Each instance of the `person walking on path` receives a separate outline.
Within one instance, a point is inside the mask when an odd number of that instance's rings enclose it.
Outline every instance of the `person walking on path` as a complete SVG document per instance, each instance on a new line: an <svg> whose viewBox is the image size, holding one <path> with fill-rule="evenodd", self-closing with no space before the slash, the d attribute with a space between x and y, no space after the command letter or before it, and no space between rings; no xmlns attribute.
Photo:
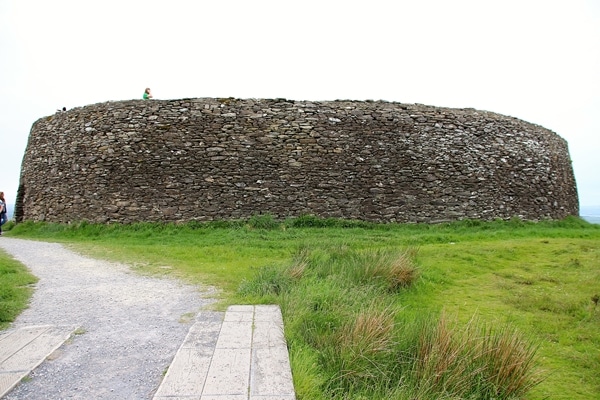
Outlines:
<svg viewBox="0 0 600 400"><path fill-rule="evenodd" d="M151 92L150 88L146 88L143 95L143 99L145 100L152 99L153 97L151 93Z"/></svg>
<svg viewBox="0 0 600 400"><path fill-rule="evenodd" d="M0 235L2 235L2 227L7 221L8 220L7 215L6 201L4 197L4 192L0 192Z"/></svg>

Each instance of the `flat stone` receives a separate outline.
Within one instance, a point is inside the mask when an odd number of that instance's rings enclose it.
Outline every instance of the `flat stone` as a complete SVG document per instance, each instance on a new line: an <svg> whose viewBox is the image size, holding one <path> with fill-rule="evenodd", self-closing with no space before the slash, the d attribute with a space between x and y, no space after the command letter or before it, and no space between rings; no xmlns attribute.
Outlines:
<svg viewBox="0 0 600 400"><path fill-rule="evenodd" d="M223 313L211 312L202 312L196 317L196 321L192 326L174 358L160 386L155 394L153 399L199 399L203 389L221 326Z"/></svg>
<svg viewBox="0 0 600 400"><path fill-rule="evenodd" d="M202 393L204 400L204 396L216 395L227 396L247 395L249 383L251 352L251 348L217 348L213 355L204 389Z"/></svg>
<svg viewBox="0 0 600 400"><path fill-rule="evenodd" d="M283 321L279 307L274 305L263 305L255 306L242 305L229 307L225 314L219 313L200 313L175 357L154 397L155 400L194 399L203 400L295 400L295 395L287 347L283 331Z"/></svg>
<svg viewBox="0 0 600 400"><path fill-rule="evenodd" d="M72 326L62 326L44 325L42 326L34 326L11 330L4 332L0 335L0 398L6 394L17 384L56 350L72 335L76 328Z"/></svg>

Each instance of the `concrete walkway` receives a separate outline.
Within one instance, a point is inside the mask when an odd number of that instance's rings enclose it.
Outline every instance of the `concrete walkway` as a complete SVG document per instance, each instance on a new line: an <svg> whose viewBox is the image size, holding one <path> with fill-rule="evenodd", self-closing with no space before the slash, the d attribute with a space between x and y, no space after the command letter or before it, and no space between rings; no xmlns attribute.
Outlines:
<svg viewBox="0 0 600 400"><path fill-rule="evenodd" d="M177 353L162 383L154 397L155 400L172 399L225 400L293 400L295 397L286 343L283 334L283 323L279 307L270 305L260 306L230 306L221 322L213 313L201 313Z"/></svg>
<svg viewBox="0 0 600 400"><path fill-rule="evenodd" d="M77 327L54 326L47 325L43 326L34 326L7 331L0 333L0 398L6 394L35 368L39 365L66 341L74 332Z"/></svg>
<svg viewBox="0 0 600 400"><path fill-rule="evenodd" d="M247 306L230 306L225 314L217 312L200 312L179 349L154 397L158 400L295 400L295 396L287 348L283 334L283 323L279 307L271 305ZM65 342L75 331L77 327L51 326L47 325L23 328L3 332L0 336L0 398L7 393Z"/></svg>

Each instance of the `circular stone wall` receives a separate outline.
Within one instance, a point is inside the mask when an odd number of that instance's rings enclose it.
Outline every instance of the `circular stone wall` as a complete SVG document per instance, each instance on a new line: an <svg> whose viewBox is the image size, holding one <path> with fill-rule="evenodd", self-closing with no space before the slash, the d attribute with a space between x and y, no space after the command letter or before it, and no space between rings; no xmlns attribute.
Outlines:
<svg viewBox="0 0 600 400"><path fill-rule="evenodd" d="M487 219L519 217L526 220L555 219L578 214L577 190L566 142L552 131L511 117L472 109L452 109L410 104L349 101L316 102L284 100L199 98L195 99L109 102L86 106L39 119L33 124L23 162L15 215L18 220L69 222L76 221L109 222L216 220L246 218L263 212L281 218L312 214L319 216L383 222L436 222L463 219Z"/></svg>

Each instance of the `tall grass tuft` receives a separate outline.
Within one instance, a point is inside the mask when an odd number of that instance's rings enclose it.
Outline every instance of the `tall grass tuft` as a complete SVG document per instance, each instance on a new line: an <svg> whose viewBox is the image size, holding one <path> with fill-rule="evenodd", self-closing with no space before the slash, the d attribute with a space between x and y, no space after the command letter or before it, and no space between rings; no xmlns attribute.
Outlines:
<svg viewBox="0 0 600 400"><path fill-rule="evenodd" d="M541 382L543 376L534 369L535 363L537 348L523 338L522 334L506 326L496 330L489 328L483 330L484 335L479 340L478 346L479 352L477 356L481 366L482 374L487 380L494 395L500 398L518 398L522 396L529 390Z"/></svg>
<svg viewBox="0 0 600 400"><path fill-rule="evenodd" d="M304 247L297 251L290 265L278 268L268 267L259 270L255 276L240 287L242 294L269 296L280 304L286 321L286 334L292 357L293 370L303 375L295 378L313 394L319 392L319 399L362 398L374 399L403 398L435 399L480 398L509 399L520 397L539 382L533 372L535 349L514 330L485 328L474 319L464 327L442 315L437 317L427 313L406 312L397 302L398 292L416 283L418 271L413 261L417 250L354 250L340 244L331 248L312 250Z"/></svg>
<svg viewBox="0 0 600 400"><path fill-rule="evenodd" d="M455 395L462 396L468 392L472 378L471 353L473 349L470 343L460 340L450 327L446 318L442 315L436 323L425 320L427 324L422 325L418 343L414 366L415 380L418 387L431 393L451 393Z"/></svg>
<svg viewBox="0 0 600 400"><path fill-rule="evenodd" d="M296 252L293 256L292 261L285 269L284 273L288 275L292 280L299 280L304 276L305 272L309 266L310 250L306 247L302 245Z"/></svg>
<svg viewBox="0 0 600 400"><path fill-rule="evenodd" d="M365 282L381 280L390 291L397 291L401 289L409 287L415 282L418 277L418 271L412 260L416 256L417 250L412 249L402 252L381 249L379 250L367 252L359 255L356 261L357 268L354 270L357 280Z"/></svg>
<svg viewBox="0 0 600 400"><path fill-rule="evenodd" d="M519 398L540 382L541 376L534 368L536 348L525 340L521 334L507 327L496 328L486 327L474 319L462 329L442 314L436 324L422 324L415 358L413 379L421 396L451 395L463 398L481 398L510 399Z"/></svg>
<svg viewBox="0 0 600 400"><path fill-rule="evenodd" d="M410 287L418 278L418 270L413 261L418 249L412 248L405 251L394 249L384 249L354 250L342 245L328 249L328 253L316 252L310 253L303 250L304 254L294 259L303 259L305 264L310 263L310 269L316 276L339 280L340 284L361 286L368 285L374 285L379 286L389 291L394 292Z"/></svg>
<svg viewBox="0 0 600 400"><path fill-rule="evenodd" d="M258 269L254 278L250 280L243 280L240 285L238 291L243 296L263 296L268 297L273 295L277 296L284 292L291 284L291 277L287 274L282 272L280 268L273 266L267 266Z"/></svg>
<svg viewBox="0 0 600 400"><path fill-rule="evenodd" d="M382 309L379 305L373 303L358 310L356 315L344 321L336 336L336 359L339 364L337 379L341 379L343 387L352 387L369 381L378 382L388 373L381 367L386 365L395 348L394 335L394 319L395 313L389 308Z"/></svg>
<svg viewBox="0 0 600 400"><path fill-rule="evenodd" d="M307 250L301 249L294 258L292 263L283 268L275 266L264 266L257 269L255 274L252 279L244 279L241 283L238 289L238 293L243 296L278 296L289 290L293 283L301 278L304 274L307 267Z"/></svg>

